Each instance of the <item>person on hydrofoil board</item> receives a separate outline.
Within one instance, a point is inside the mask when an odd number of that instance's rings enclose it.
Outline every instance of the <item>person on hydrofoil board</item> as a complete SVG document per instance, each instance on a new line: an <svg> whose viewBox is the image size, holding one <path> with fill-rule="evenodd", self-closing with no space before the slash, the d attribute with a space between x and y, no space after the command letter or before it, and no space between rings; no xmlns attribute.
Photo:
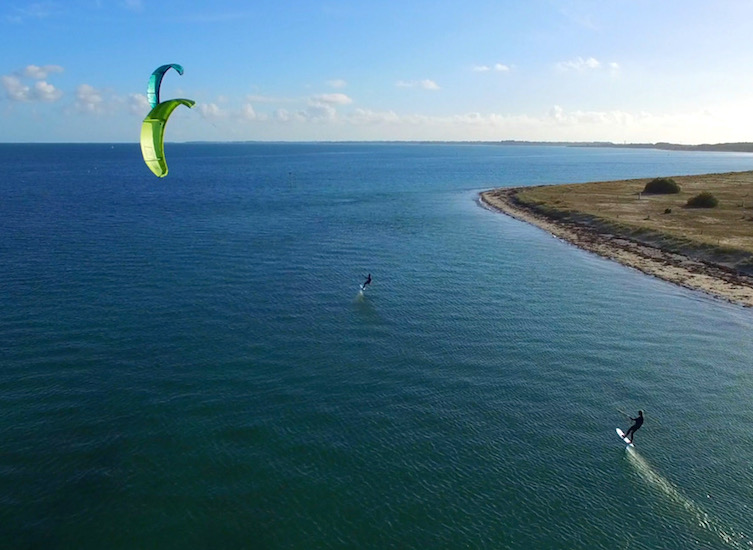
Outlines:
<svg viewBox="0 0 753 550"><path fill-rule="evenodd" d="M638 417L634 418L628 416L634 423L627 431L625 434L626 438L633 442L634 434L638 429L640 429L644 422L643 411L639 409L638 413Z"/></svg>

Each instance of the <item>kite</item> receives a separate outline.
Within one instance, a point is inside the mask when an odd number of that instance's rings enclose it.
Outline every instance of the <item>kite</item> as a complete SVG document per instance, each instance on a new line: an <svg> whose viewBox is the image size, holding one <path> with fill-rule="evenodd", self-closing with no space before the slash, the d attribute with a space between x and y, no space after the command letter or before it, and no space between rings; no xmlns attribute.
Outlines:
<svg viewBox="0 0 753 550"><path fill-rule="evenodd" d="M165 72L172 68L182 75L183 67L177 64L168 64L160 67L153 72L150 78L147 90L147 97L152 108L144 120L142 125L140 141L144 161L151 171L158 177L165 177L168 172L164 151L164 134L167 121L174 110L180 105L184 105L190 108L194 106L195 102L189 99L173 99L160 102L159 97L160 85Z"/></svg>

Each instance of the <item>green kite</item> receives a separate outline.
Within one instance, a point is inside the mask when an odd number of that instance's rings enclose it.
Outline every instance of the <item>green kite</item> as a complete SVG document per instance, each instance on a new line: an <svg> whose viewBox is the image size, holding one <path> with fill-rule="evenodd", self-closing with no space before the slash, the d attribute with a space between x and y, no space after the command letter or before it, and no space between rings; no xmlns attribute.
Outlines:
<svg viewBox="0 0 753 550"><path fill-rule="evenodd" d="M172 99L157 104L149 113L143 122L141 132L141 147L144 160L147 165L156 176L163 177L167 175L168 169L165 158L163 141L166 122L174 110L180 105L184 105L190 108L196 104L193 100L185 99Z"/></svg>

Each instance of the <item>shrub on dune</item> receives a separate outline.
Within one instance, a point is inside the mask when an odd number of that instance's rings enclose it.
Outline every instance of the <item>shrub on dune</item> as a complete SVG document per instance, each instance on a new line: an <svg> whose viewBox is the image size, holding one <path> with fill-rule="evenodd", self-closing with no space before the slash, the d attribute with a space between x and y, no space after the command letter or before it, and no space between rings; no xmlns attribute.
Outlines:
<svg viewBox="0 0 753 550"><path fill-rule="evenodd" d="M716 197L712 194L708 192L703 192L689 199L686 204L686 207L691 208L713 208L718 205L718 201Z"/></svg>
<svg viewBox="0 0 753 550"><path fill-rule="evenodd" d="M643 193L652 194L675 194L680 192L680 187L673 179L661 177L652 180L647 183L644 188Z"/></svg>

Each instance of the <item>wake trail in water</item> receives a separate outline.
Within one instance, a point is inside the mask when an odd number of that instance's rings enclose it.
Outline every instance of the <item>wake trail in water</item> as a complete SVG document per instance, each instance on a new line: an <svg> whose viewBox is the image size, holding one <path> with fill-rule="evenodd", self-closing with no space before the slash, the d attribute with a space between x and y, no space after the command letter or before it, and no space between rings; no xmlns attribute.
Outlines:
<svg viewBox="0 0 753 550"><path fill-rule="evenodd" d="M634 447L627 447L627 453L629 461L635 468L638 474L652 486L660 490L670 501L686 510L698 526L718 536L720 540L733 548L748 549L753 548L753 542L741 533L736 533L722 525L719 521L713 518L691 499L683 495L672 483L657 472L636 452Z"/></svg>

